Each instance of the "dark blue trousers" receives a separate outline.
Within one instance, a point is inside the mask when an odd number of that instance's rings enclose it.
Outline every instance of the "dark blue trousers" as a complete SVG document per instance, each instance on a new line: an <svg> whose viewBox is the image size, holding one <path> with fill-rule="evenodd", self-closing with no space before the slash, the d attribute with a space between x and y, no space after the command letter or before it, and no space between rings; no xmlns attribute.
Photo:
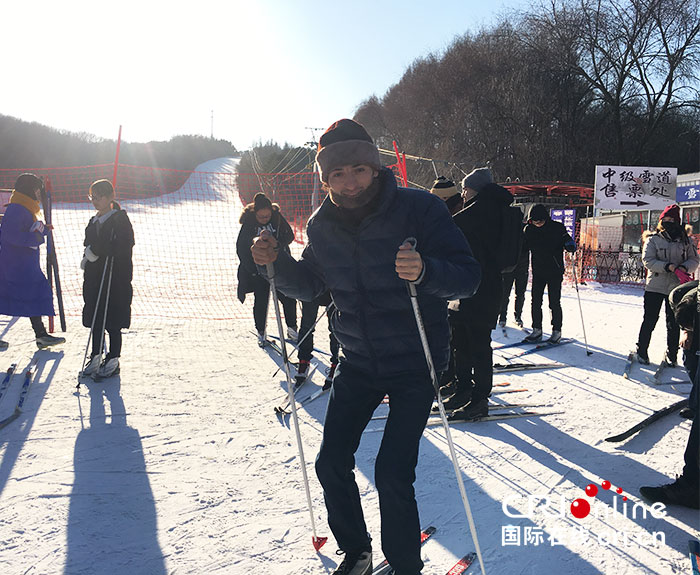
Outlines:
<svg viewBox="0 0 700 575"><path fill-rule="evenodd" d="M684 459L685 463L682 475L700 489L700 424L699 420L700 412L700 395L699 391L700 381L700 374L698 370L698 357L696 354L697 345L693 345L690 351L684 353L684 363L693 384L689 398L689 407L695 411L695 415L692 422L690 434L684 455ZM693 337L698 337L700 334L694 334Z"/></svg>
<svg viewBox="0 0 700 575"><path fill-rule="evenodd" d="M389 395L390 411L375 464L375 482L379 496L381 521L382 551L397 575L418 575L424 565L420 557L420 526L413 485L420 440L426 424L434 397L434 391L428 372L407 374L393 377L380 377L357 371L341 361L335 375L327 409L322 443L316 462L316 471L324 491L329 525L340 549L348 553L369 549L370 542L361 506L359 493L354 474L355 456L363 431L385 395Z"/></svg>

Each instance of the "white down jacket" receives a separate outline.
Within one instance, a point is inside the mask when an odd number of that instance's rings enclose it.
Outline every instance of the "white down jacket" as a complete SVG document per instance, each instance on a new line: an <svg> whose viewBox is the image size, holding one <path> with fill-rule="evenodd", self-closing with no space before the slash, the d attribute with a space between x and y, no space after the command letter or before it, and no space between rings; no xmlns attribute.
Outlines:
<svg viewBox="0 0 700 575"><path fill-rule="evenodd" d="M667 295L676 287L681 284L675 273L666 270L667 263L685 267L689 274L694 273L700 262L697 250L693 242L685 233L679 238L674 240L665 232L657 232L648 237L642 252L642 260L648 271L645 290L651 292L660 293Z"/></svg>

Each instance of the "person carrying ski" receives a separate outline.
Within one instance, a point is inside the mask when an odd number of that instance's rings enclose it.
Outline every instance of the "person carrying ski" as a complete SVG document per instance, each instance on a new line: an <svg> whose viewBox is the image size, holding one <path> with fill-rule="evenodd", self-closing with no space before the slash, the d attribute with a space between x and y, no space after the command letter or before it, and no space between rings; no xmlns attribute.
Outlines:
<svg viewBox="0 0 700 575"><path fill-rule="evenodd" d="M40 253L39 246L44 243L48 230L46 225L38 218L40 211L40 194L43 187L43 181L33 173L23 173L17 179L6 210L0 225L0 314L11 316L29 317L35 336L37 347L44 348L65 342L65 338L49 335L42 321L42 316L54 316L53 295L48 281L40 267ZM0 348L7 348L7 342L0 342Z"/></svg>
<svg viewBox="0 0 700 575"><path fill-rule="evenodd" d="M494 183L491 171L486 167L475 169L462 180L464 208L454 216L454 221L465 236L482 270L481 282L474 296L450 303L449 308L456 378L455 393L444 401L445 410L454 410L449 420L468 420L488 416L488 397L492 389L493 379L491 332L495 327L500 308L502 288L500 242L504 210L514 201L512 195L504 188Z"/></svg>
<svg viewBox="0 0 700 575"><path fill-rule="evenodd" d="M656 230L645 232L643 236L642 260L647 272L644 296L644 313L636 346L636 353L638 361L643 364L649 364L648 348L653 331L659 318L661 306L665 306L667 348L663 359L671 366L676 366L680 331L668 299L671 290L685 281L695 271L700 261L696 247L681 224L680 209L678 205L670 205L662 211Z"/></svg>
<svg viewBox="0 0 700 575"><path fill-rule="evenodd" d="M270 287L266 279L259 274L249 249L254 239L265 229L274 235L283 251L289 252L289 246L294 240L294 234L289 224L280 211L279 205L273 203L262 191L254 196L254 201L246 205L241 214L240 221L241 226L237 240L236 249L239 260L237 296L243 304L247 293L254 293L253 315L258 338L258 343L262 348L267 340L266 325L270 291ZM296 301L281 294L280 299L283 306L289 339L294 341L298 339Z"/></svg>
<svg viewBox="0 0 700 575"><path fill-rule="evenodd" d="M547 289L549 306L551 313L552 332L548 342L555 343L560 342L563 319L561 303L561 288L564 272L563 249L571 253L576 252L576 245L563 224L552 220L546 207L541 204L535 204L530 210L527 224L524 230L526 244L531 254L532 276L531 299L532 333L523 340L531 343L541 341L543 334L542 328L543 318L542 309L544 290Z"/></svg>
<svg viewBox="0 0 700 575"><path fill-rule="evenodd" d="M83 326L91 329L91 357L81 374L88 376L104 378L118 374L120 369L119 361L122 347L122 330L130 327L132 298L133 294L132 281L133 272L132 253L135 242L133 229L128 215L115 200L114 188L110 180L100 179L90 185L88 196L97 212L90 220L85 230L84 251L81 267L84 271L83 286L84 305L82 315ZM103 357L103 349L105 342L105 330L109 335L109 352Z"/></svg>
<svg viewBox="0 0 700 575"><path fill-rule="evenodd" d="M380 503L382 549L392 569L403 575L418 575L421 571L419 518L413 485L419 444L435 395L406 283L415 284L435 370L442 371L447 366L449 333L445 300L469 297L478 287L481 272L464 236L455 225L443 201L424 191L398 187L392 171L381 167L379 151L364 127L352 120L342 119L332 124L320 138L316 160L327 197L307 224L308 243L299 262L277 247L277 240L267 231L253 241L252 255L261 273L273 262L278 289L289 296L309 302L328 289L338 310L331 317L332 330L340 344L342 353L331 389L320 451L316 460L316 472L323 488L330 528L345 558L333 574L366 575L372 572L371 539L368 535L353 471L360 438L375 409L388 394L390 411L375 465L375 477ZM406 238L416 238L417 245L414 251Z"/></svg>

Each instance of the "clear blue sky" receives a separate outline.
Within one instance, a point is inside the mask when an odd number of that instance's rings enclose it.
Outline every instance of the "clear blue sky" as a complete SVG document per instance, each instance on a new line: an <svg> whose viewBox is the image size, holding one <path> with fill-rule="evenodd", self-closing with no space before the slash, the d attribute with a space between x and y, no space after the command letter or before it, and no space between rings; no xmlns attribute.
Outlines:
<svg viewBox="0 0 700 575"><path fill-rule="evenodd" d="M416 58L443 51L455 37L493 23L500 13L529 7L529 0L456 0L419 2L386 0L321 1L317 0L201 0L194 2L147 0L104 3L84 0L49 1L41 0L3 4L3 75L6 81L0 99L0 113L66 130L115 139L120 123L125 141L165 140L176 134L210 135L212 109L214 136L231 140L238 149L245 149L260 139L301 145L312 137L308 127L323 128L341 117L352 116L359 103L373 94L382 96Z"/></svg>

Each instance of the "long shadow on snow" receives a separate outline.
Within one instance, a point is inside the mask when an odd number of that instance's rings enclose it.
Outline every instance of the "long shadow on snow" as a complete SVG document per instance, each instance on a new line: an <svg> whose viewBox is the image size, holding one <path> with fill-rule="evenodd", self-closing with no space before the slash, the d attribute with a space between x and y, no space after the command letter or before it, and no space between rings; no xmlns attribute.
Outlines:
<svg viewBox="0 0 700 575"><path fill-rule="evenodd" d="M534 461L551 469L558 477L551 485L542 485L542 491L533 495L542 495L554 487L564 478L580 488L568 504L575 498L585 498L584 489L596 476L611 481L613 488L622 487L627 495L632 494L629 507L640 500L637 494L640 484L653 485L669 482L668 476L661 471L653 470L647 466L621 455L602 451L573 437L547 422L545 418L534 418L530 420L524 418L505 426L501 425L465 424L459 426L468 430L474 440L480 435L497 440L516 452L524 454ZM698 512L690 509L673 506L667 509L668 514L688 525L690 530L683 530L661 519L655 519L648 515L645 519L638 515L636 519L631 519L631 508L628 513L628 518L636 523L639 529L650 532L659 531L665 533L666 544L685 556L687 552L687 539L695 535L691 531L698 528ZM606 493L600 488L598 498L601 505L612 504L613 493ZM629 557L623 547L617 546L614 552L622 559L637 562L633 557ZM584 476L564 462L568 462L590 472L591 476ZM527 441L509 430L511 425L528 437ZM665 560L662 550L647 549L661 560ZM500 455L504 464L512 465L517 469L517 464ZM648 564L638 566L648 573L652 572ZM585 526L586 520L578 522L572 518L573 523ZM549 449L550 453L540 448L538 444ZM636 478L635 484L630 484L630 478ZM618 500L618 510L623 503ZM676 455L682 459L682 452Z"/></svg>
<svg viewBox="0 0 700 575"><path fill-rule="evenodd" d="M30 361L36 363L36 372L31 382L25 401L22 412L16 420L0 431L0 441L8 443L0 465L0 493L1 495L25 442L28 438L39 410L44 399L46 391L54 376L63 357L63 351L58 352L46 350L37 350ZM16 386L21 386L24 380L24 371L30 362L20 362L4 400L6 410L11 401L17 402L19 394L11 394L12 389L16 391Z"/></svg>
<svg viewBox="0 0 700 575"><path fill-rule="evenodd" d="M103 382L86 384L90 396L89 426L82 429L76 439L74 454L74 483L70 498L67 534L67 555L64 575L112 575L118 573L133 575L165 575L166 571L162 552L157 537L157 514L144 458L139 432L127 424L125 407L120 392L120 381L118 377ZM104 398L110 403L110 415L105 412Z"/></svg>
<svg viewBox="0 0 700 575"><path fill-rule="evenodd" d="M509 430L510 424L539 443L594 474L612 481L624 471L624 477L643 477L648 484L663 483L668 480L665 475L627 458L621 461L618 455L607 453L576 440L540 418L524 419L502 425L490 423L453 424L453 435L460 430L468 430L474 440L480 435L497 440L554 471L558 477L565 477L581 487L581 493L591 480L568 466L552 454L531 444ZM459 557L473 548L451 462L434 443L445 443L442 427L430 427L422 440L415 487L423 525L434 524L439 528L434 539ZM542 489L530 492L469 454L466 450L458 448L460 461L486 562L492 565L510 565L508 572L516 573L512 566L519 565L517 573L524 573L541 562L542 552L535 549L531 561L525 555L532 546L504 546L500 544L503 527L507 525L519 525L523 533L526 526L537 530L544 526L527 519L512 519L503 514L502 503L480 490L475 490L465 469L465 459L494 477L498 486L509 485L512 493L524 498L549 494L554 485L542 485ZM597 575L600 571L577 554L576 546L550 545L546 529L544 535L548 565L558 565L563 569L571 569L574 560L576 573ZM369 478L373 478L375 458L381 441L382 421L370 422L356 456L356 469ZM636 521L640 530L664 532L667 544L684 554L689 533L664 521L640 517ZM626 551L622 545L612 549L620 561L649 573L657 572ZM307 413L323 424L327 395L306 407ZM696 512L672 507L669 513L691 526ZM567 515L568 531L585 524ZM586 529L594 545L598 543L596 530ZM519 473L524 473L517 465L504 457L503 465L513 465ZM651 552L662 561L664 555L652 548ZM635 493L638 485L623 485ZM376 505L376 497L372 497L367 505ZM378 549L379 534L375 533L375 542ZM380 406L377 412L388 408ZM307 454L309 460L316 454ZM324 564L331 565L325 557Z"/></svg>

